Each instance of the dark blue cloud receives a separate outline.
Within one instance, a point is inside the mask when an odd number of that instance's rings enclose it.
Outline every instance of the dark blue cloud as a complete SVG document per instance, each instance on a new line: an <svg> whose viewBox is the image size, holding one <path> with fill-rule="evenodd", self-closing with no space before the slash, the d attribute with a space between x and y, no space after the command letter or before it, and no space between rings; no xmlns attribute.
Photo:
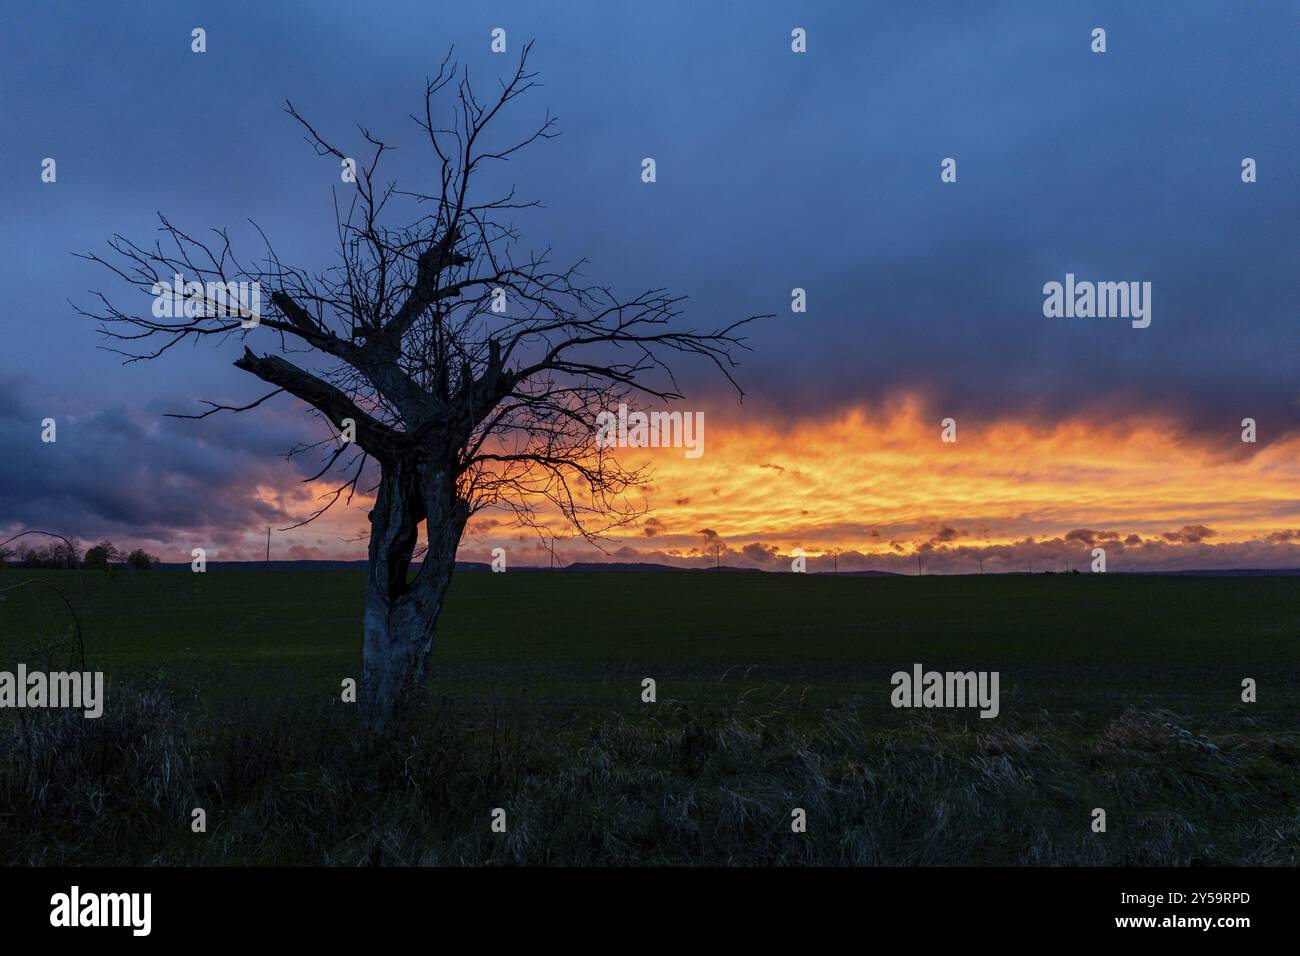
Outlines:
<svg viewBox="0 0 1300 956"><path fill-rule="evenodd" d="M285 527L308 516L310 509L298 511L265 500L258 489L284 487L288 481L315 473L322 459L320 453L302 453L286 464L284 457L302 435L314 432L287 400L269 406L261 416L214 416L199 422L162 417L155 406L137 414L119 403L81 414L63 415L56 403L35 404L23 398L31 380L5 379L0 380L0 445L5 451L0 477L0 537L24 529L49 529L96 539L103 537L175 541L178 534L205 534L205 541L236 541L242 534L271 525ZM54 418L56 441L42 442L43 421ZM315 437L324 437L323 426L315 426Z"/></svg>

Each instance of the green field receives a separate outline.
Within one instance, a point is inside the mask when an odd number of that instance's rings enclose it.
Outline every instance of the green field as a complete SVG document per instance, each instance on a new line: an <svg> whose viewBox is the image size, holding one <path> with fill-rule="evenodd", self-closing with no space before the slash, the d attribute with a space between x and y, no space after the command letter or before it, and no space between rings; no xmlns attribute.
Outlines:
<svg viewBox="0 0 1300 956"><path fill-rule="evenodd" d="M0 862L47 864L665 864L926 865L1296 864L1300 855L1300 577L1211 578L1077 575L864 578L740 573L460 573L453 583L434 652L429 711L380 746L359 733L355 708L338 700L341 680L359 676L363 574L355 571L224 571L115 573L4 571L0 584L0 669L68 666L70 612L50 587L11 587L35 577L65 593L82 624L88 668L109 675L103 719L62 712L0 711ZM1001 715L891 708L890 675L919 663L932 670L997 670L1001 676ZM488 831L489 812L508 808L509 834ZM188 825L195 806L209 813L209 830L196 836ZM791 807L807 811L808 832L791 833ZM641 703L642 678L657 680L658 702ZM1258 682L1258 703L1241 702L1242 678ZM1110 815L1106 833L1090 828L1094 808Z"/></svg>
<svg viewBox="0 0 1300 956"><path fill-rule="evenodd" d="M1041 709L1112 715L1135 703L1212 716L1236 709L1244 676L1260 683L1256 716L1284 717L1300 703L1300 577L1216 578L1077 575L869 578L733 573L521 573L460 573L454 580L436 640L430 685L432 701L470 708L496 695L528 708L574 712L638 708L641 678L655 677L661 698L696 704L724 701L742 692L780 692L812 713L847 696L879 705L881 719L908 717L888 707L889 676L918 662L938 670L987 669L1001 672L1003 716L1025 716ZM359 677L363 574L358 571L168 571L141 573L6 572L7 580L36 576L58 585L77 609L84 631L88 664L116 680L162 673L215 703L233 696L321 701L335 695L343 677ZM56 596L42 587L10 592L0 607L0 665L10 666L71 620Z"/></svg>

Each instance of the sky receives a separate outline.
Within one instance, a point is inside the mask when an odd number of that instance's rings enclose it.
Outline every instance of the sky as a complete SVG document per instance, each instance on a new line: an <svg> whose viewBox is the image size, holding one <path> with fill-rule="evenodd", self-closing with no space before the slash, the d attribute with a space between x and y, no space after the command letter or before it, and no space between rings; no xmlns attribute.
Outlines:
<svg viewBox="0 0 1300 956"><path fill-rule="evenodd" d="M217 560L261 558L267 528L286 529L312 512L328 486L303 481L316 463L283 457L294 444L319 438L319 423L285 395L243 415L194 421L162 417L201 410L200 400L246 403L260 395L259 382L231 365L240 347L187 345L151 363L122 364L75 308L94 306L93 290L124 296L113 275L72 253L103 252L114 234L150 241L160 212L184 229L229 228L236 243L257 250L254 222L290 262L324 269L333 255L337 162L318 157L283 110L287 100L325 133L359 145L358 124L397 146L388 171L404 187L427 185L428 149L412 119L426 80L453 46L456 58L486 88L513 68L526 40L541 83L501 121L522 132L551 111L562 136L532 147L496 175L545 207L519 214L524 245L587 261L585 274L628 294L662 286L688 297L686 323L706 327L757 313L738 374L744 402L705 364L679 366L685 398L677 407L705 413L705 454L688 459L680 449L623 449L630 464L650 463L645 520L599 545L568 537L554 520L559 560L636 561L941 573L1085 567L1104 546L1110 571L1300 566L1300 49L1295 4L1196 0L1180 3L55 3L4 9L0 25L0 289L7 304L0 352L0 536L38 527L187 560L193 546ZM1044 315L1044 284L1080 280L1150 282L1151 322ZM365 556L366 496L291 531L275 530L272 556L357 558ZM547 564L544 544L502 513L480 514L465 536L461 558L480 561L504 546L515 564ZM491 30L506 30L507 54L490 52ZM207 52L191 52L191 29L206 30ZM656 182L641 182L642 159L656 159ZM42 442L42 419L57 421L57 442ZM807 52L791 50L791 30L806 30ZM941 181L941 162L956 159L956 182ZM792 312L792 289L805 289L806 312ZM1256 182L1242 182L1242 159L1255 160ZM42 182L42 160L54 158L56 182ZM1243 419L1254 419L1256 441L1242 441ZM1096 53L1092 33L1106 30L1106 52ZM956 442L944 441L942 421L955 421Z"/></svg>

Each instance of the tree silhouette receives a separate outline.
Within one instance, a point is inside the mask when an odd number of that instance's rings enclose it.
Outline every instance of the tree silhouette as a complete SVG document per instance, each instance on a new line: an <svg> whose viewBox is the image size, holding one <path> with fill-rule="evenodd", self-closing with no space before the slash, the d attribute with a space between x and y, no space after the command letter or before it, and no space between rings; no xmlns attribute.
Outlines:
<svg viewBox="0 0 1300 956"><path fill-rule="evenodd" d="M370 520L367 590L363 629L363 703L368 727L379 732L423 697L436 625L467 520L485 507L506 508L519 523L539 530L541 509L553 505L581 535L593 540L640 515L625 494L645 476L625 468L595 440L597 413L630 399L681 399L668 359L676 355L702 356L740 393L731 371L745 318L707 332L675 330L682 300L656 288L625 300L605 286L581 284L577 264L556 270L546 254L516 254L517 230L504 218L533 205L508 192L486 199L476 187L480 170L556 134L553 116L506 145L489 145L488 129L510 103L537 85L527 66L531 43L494 97L481 101L449 53L424 89L423 111L413 118L432 147L433 191L407 192L377 178L387 146L362 127L369 162L355 164L355 192L336 206L338 261L323 271L310 272L284 264L263 233L264 255L254 263L239 260L224 229L212 229L212 239L191 237L160 214L160 235L150 247L114 235L108 254L85 256L155 298L175 274L199 283L180 316L123 313L101 292L95 312L82 310L128 361L159 358L181 342L241 336L246 349L234 364L275 388L247 405L214 404L189 418L249 410L285 392L315 408L339 431L313 447L325 449L324 465L308 482L336 473L339 481L310 522L345 495L350 500L370 461L379 465ZM228 313L205 290L243 282L269 290L269 309ZM287 109L319 154L350 163L347 155L316 131L289 103Z"/></svg>

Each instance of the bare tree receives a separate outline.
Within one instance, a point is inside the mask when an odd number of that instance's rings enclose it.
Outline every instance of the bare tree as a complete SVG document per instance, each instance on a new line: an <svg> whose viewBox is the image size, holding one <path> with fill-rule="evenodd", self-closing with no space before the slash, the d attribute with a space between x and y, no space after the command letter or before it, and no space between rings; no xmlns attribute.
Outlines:
<svg viewBox="0 0 1300 956"><path fill-rule="evenodd" d="M693 354L713 364L740 393L731 371L745 318L706 332L674 329L683 300L657 288L625 300L605 286L582 284L579 267L552 268L548 253L518 254L516 229L506 218L537 203L518 201L513 189L483 197L477 173L557 134L550 114L524 137L493 145L487 131L506 106L535 86L525 46L516 69L489 100L480 100L449 54L424 90L423 110L413 118L427 138L435 184L428 192L408 192L378 180L379 163L390 147L361 128L369 160L355 165L355 192L335 201L339 259L325 271L311 272L285 265L263 233L264 252L251 264L237 258L224 228L198 239L160 216L160 237L148 247L114 235L107 256L87 255L154 300L175 274L196 282L180 317L120 311L100 292L90 316L127 361L158 358L181 342L241 336L246 348L234 365L275 388L247 405L214 404L189 418L249 410L284 392L314 407L338 431L323 441L324 465L310 480L337 473L338 482L313 520L378 468L371 522L363 646L363 700L368 726L377 731L424 696L435 629L467 520L482 508L505 508L519 523L545 533L540 512L557 508L576 532L594 540L641 514L625 493L645 476L623 467L596 440L596 415L621 401L681 399L668 357ZM241 282L269 290L269 305L256 318L211 301L208 290ZM318 153L348 164L348 156L286 104ZM270 341L277 354L252 350ZM422 557L418 550L421 524L426 529ZM389 225L399 215L410 224Z"/></svg>

